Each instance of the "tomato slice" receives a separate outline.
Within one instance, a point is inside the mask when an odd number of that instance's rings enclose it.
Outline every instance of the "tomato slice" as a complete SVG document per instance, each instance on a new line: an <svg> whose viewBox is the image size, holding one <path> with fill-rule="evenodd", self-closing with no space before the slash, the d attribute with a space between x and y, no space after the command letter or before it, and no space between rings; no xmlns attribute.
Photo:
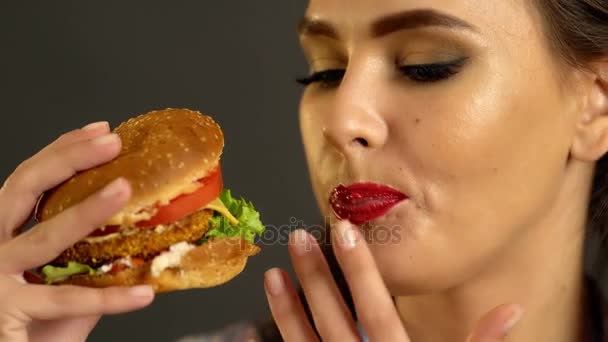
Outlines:
<svg viewBox="0 0 608 342"><path fill-rule="evenodd" d="M181 195L172 200L168 204L157 208L157 212L150 220L137 222L136 226L141 228L150 227L154 227L160 224L165 224L173 222L183 218L202 208L219 196L223 187L223 183L220 165L210 175L199 180L201 187L194 192L189 194ZM92 232L88 237L104 236L118 231L120 226L107 226L104 230L98 229Z"/></svg>
<svg viewBox="0 0 608 342"><path fill-rule="evenodd" d="M201 187L192 193L181 195L172 200L168 204L157 208L157 212L150 220L137 222L136 226L141 227L153 227L162 224L170 223L181 219L202 208L219 196L222 190L223 184L221 172L220 166L208 176L199 180Z"/></svg>

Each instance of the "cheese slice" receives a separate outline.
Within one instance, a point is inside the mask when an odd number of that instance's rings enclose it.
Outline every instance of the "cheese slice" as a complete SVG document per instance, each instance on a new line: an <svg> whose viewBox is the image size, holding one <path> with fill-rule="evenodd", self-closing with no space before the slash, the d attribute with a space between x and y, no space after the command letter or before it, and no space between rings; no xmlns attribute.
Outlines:
<svg viewBox="0 0 608 342"><path fill-rule="evenodd" d="M210 209L216 211L222 215L233 225L235 225L239 223L239 222L230 212L226 207L219 197L218 197L204 207L206 208L204 209Z"/></svg>

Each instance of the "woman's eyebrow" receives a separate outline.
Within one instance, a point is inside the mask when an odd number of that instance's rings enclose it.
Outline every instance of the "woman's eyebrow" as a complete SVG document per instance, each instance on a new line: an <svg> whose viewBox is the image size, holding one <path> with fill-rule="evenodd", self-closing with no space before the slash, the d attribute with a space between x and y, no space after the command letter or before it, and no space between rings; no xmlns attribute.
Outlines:
<svg viewBox="0 0 608 342"><path fill-rule="evenodd" d="M380 37L402 30L413 29L422 27L435 26L443 27L453 29L464 29L476 32L478 31L473 25L466 21L457 17L431 9L417 9L415 10L408 10L385 16L375 21L371 26L371 36L376 37Z"/></svg>
<svg viewBox="0 0 608 342"><path fill-rule="evenodd" d="M320 36L335 39L339 39L339 36L335 28L328 22L323 20L304 17L300 22L297 27L297 31L300 36Z"/></svg>
<svg viewBox="0 0 608 342"><path fill-rule="evenodd" d="M402 30L413 29L422 27L435 26L460 29L466 29L477 33L475 26L464 20L448 14L432 9L417 9L415 10L408 10L384 16L374 21L371 26L370 33L371 37L380 37ZM321 36L334 39L340 39L337 29L329 22L324 20L308 17L304 17L300 22L297 28L299 35L304 36Z"/></svg>

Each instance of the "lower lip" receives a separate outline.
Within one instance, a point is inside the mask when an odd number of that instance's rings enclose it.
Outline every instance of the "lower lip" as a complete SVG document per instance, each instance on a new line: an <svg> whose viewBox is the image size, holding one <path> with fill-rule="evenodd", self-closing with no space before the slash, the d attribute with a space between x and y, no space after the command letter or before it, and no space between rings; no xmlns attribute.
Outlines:
<svg viewBox="0 0 608 342"><path fill-rule="evenodd" d="M331 193L329 201L334 213L338 219L347 219L354 224L362 224L368 222L384 215L395 205L404 200L408 199L408 196L395 189L382 185L374 183L356 183L347 187L342 185L337 186Z"/></svg>

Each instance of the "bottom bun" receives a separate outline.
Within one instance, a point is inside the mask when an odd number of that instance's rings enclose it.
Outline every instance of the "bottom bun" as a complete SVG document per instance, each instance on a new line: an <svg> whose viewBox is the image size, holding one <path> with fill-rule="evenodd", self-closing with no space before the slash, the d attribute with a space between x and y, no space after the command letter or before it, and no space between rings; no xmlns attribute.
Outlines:
<svg viewBox="0 0 608 342"><path fill-rule="evenodd" d="M227 282L242 272L245 267L248 257L258 253L260 248L244 240L237 238L222 238L208 241L186 253L182 258L179 266L165 269L156 278L152 274L150 268L152 260L148 261L140 266L123 270L113 274L87 275L80 275L69 278L58 283L94 287L125 286L148 284L158 293L195 288L206 288L220 285Z"/></svg>

